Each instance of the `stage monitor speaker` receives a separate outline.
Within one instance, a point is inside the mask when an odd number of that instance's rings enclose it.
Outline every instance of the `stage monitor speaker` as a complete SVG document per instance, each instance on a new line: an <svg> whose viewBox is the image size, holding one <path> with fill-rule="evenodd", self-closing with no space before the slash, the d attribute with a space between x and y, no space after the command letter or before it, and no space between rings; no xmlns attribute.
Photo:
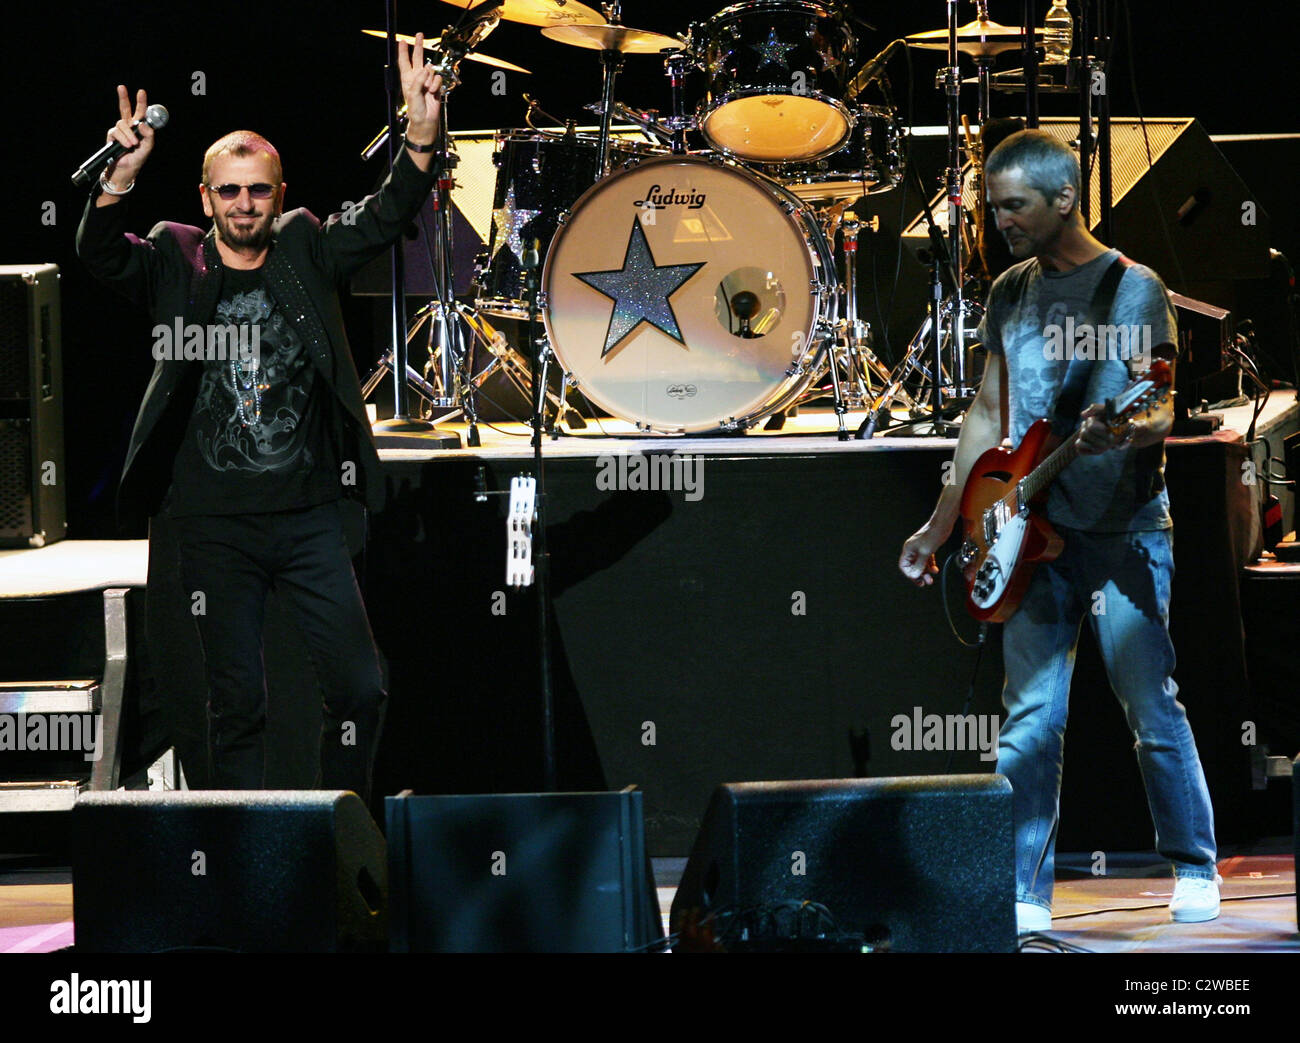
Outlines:
<svg viewBox="0 0 1300 1043"><path fill-rule="evenodd" d="M392 895L392 950L398 952L626 952L647 950L663 937L661 916L644 837L642 794L631 787L619 792L390 797L385 800Z"/></svg>
<svg viewBox="0 0 1300 1043"><path fill-rule="evenodd" d="M1231 311L1169 291L1170 303L1175 312L1179 344L1175 380L1177 394L1175 404L1178 415L1182 417L1202 402L1215 403L1236 399L1242 394L1242 375L1240 365L1233 356L1236 334Z"/></svg>
<svg viewBox="0 0 1300 1043"><path fill-rule="evenodd" d="M61 322L58 266L53 264L0 265L0 547L40 547L66 536L66 483L63 420L63 381L61 361Z"/></svg>
<svg viewBox="0 0 1300 1043"><path fill-rule="evenodd" d="M1197 121L1190 118L1145 118L1111 118L1112 153L1112 245L1132 259L1153 268L1170 288L1186 293L1193 284L1265 278L1269 275L1271 222L1259 202ZM1073 146L1078 138L1078 119L1052 118L1041 120L1040 129ZM1089 226L1095 232L1100 219L1100 162L1092 163ZM927 227L922 214L904 230L904 240L915 250L929 245ZM941 227L946 228L946 204L941 194L933 199L930 207Z"/></svg>
<svg viewBox="0 0 1300 1043"><path fill-rule="evenodd" d="M674 951L766 949L856 946L907 952L1008 952L1016 947L1014 856L1011 786L999 775L930 776L726 784L715 790L672 905L669 929L682 936ZM804 901L826 907L834 928L792 911Z"/></svg>
<svg viewBox="0 0 1300 1043"><path fill-rule="evenodd" d="M72 812L73 896L76 950L89 952L228 951L259 952L382 952L386 947L387 864L384 838L359 797L348 791L263 791L99 792L82 794Z"/></svg>

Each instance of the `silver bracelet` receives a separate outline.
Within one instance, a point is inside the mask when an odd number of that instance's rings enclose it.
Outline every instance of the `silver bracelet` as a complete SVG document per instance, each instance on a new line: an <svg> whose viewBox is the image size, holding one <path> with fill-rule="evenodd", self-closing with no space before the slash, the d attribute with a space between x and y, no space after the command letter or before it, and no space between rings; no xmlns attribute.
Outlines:
<svg viewBox="0 0 1300 1043"><path fill-rule="evenodd" d="M108 194L117 197L123 196L129 193L133 189L135 182L134 178L125 189L117 190L101 175L99 183L101 189Z"/></svg>

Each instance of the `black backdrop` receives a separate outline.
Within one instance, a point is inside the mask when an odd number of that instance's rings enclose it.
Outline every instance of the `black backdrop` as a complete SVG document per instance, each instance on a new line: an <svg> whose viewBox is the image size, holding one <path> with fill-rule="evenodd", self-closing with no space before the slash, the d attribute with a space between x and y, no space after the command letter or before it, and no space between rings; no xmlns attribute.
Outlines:
<svg viewBox="0 0 1300 1043"><path fill-rule="evenodd" d="M383 0L228 0L193 4L162 0L113 2L7 4L0 67L9 114L0 178L6 208L0 261L54 261L62 267L67 406L70 536L113 537L112 496L134 413L151 369L147 322L90 282L76 261L72 243L85 194L72 189L67 175L100 142L115 116L114 85L123 81L169 107L173 119L131 201L134 227L142 235L159 219L203 222L196 188L203 149L230 128L248 127L266 134L284 154L289 206L305 205L321 216L369 191L381 171L361 164L358 151L383 121L382 44L358 31L384 25ZM1297 131L1293 92L1283 85L1300 27L1300 12L1291 5L1267 4L1267 21L1209 0L1185 0L1177 5L1131 3L1134 47L1120 39L1111 87L1115 114L1134 112L1129 72L1131 54L1144 115L1196 115L1211 133ZM519 126L526 90L559 116L581 116L580 106L598 96L596 55L553 43L526 26L502 24L484 49L534 70L534 76L508 75L505 96L493 95L488 72L472 66L454 99L456 128ZM859 1L853 6L879 29L863 35L862 53L874 53L895 36L941 26L947 7L941 0L890 4ZM625 23L670 33L716 12L722 0L626 0ZM654 57L630 58L619 97L645 107L669 107L660 62ZM943 112L932 78L940 57L918 53L913 59L916 124L938 124ZM372 301L352 300L347 311L357 363L364 372L381 350L373 336ZM444 2L402 0L398 15L400 30L437 32L456 12ZM1021 3L993 0L990 13L1000 22L1017 22ZM891 67L900 105L906 109L906 64L899 58ZM1070 114L1073 99L1044 98L1043 114ZM1294 211L1284 211L1278 246L1295 239ZM1263 201L1276 220L1290 203ZM1000 98L997 111L1012 115L1013 99ZM974 17L974 3L961 5L962 20ZM202 74L204 93L195 94L196 74ZM1049 5L1036 0L1039 18Z"/></svg>

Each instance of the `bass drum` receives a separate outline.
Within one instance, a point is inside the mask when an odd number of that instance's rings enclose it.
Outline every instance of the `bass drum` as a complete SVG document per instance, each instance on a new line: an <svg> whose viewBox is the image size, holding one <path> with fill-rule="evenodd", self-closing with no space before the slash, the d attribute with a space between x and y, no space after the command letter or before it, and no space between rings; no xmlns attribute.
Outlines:
<svg viewBox="0 0 1300 1043"><path fill-rule="evenodd" d="M589 189L565 216L548 252L543 273L543 314L549 341L559 361L591 402L645 430L671 434L742 430L793 402L819 371L833 318L835 267L824 237L806 210L776 182L717 159L682 156L653 159L611 176Z"/></svg>

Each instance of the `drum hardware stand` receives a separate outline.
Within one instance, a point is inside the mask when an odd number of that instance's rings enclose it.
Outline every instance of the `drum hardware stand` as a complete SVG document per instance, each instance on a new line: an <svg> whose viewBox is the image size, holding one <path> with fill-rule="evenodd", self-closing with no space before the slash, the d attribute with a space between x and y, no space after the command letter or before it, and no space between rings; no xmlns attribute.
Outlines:
<svg viewBox="0 0 1300 1043"><path fill-rule="evenodd" d="M860 318L856 288L856 263L858 238L864 226L874 232L879 231L879 217L863 222L845 213L850 201L844 200L828 208L822 215L823 228L829 242L833 245L837 231L842 233L844 261L844 282L836 291L844 299L844 316L836 319L827 335L832 341L827 358L832 385L839 440L846 441L850 438L845 421L847 412L873 404L872 391L873 377L883 385L890 383L891 372L874 354L870 347L870 324ZM792 409L805 402L824 395L824 388L813 385L802 394ZM786 413L776 413L765 426L765 430L780 430ZM915 404L901 386L896 393L911 407Z"/></svg>
<svg viewBox="0 0 1300 1043"><path fill-rule="evenodd" d="M451 265L452 257L449 200L457 158L450 148L447 128L450 95L459 82L457 63L497 23L496 11L471 26L467 34L458 38L450 28L440 40L438 70L444 78L435 163L441 164L442 173L435 188L434 275L437 285L436 304L431 304L430 348L437 328L441 363L437 388L420 378L409 364L405 296L405 264L401 240L392 246L392 275L391 348L365 382L368 396L387 372L393 376L394 417L372 425L378 448L459 448L462 442L456 433L439 429L430 421L412 416L408 410L408 391L414 389L434 408L449 408L457 403L451 391L456 385L455 361L460 357ZM388 63L385 80L389 120L387 131L382 134L390 167L396 159L402 115L395 98L396 61L395 0L387 0ZM372 156L380 143L377 137L363 152Z"/></svg>
<svg viewBox="0 0 1300 1043"><path fill-rule="evenodd" d="M930 342L930 435L948 436L957 426L946 419L942 393L947 378L943 365L942 350L945 336L951 352L950 379L956 399L974 394L967 381L965 353L965 318L968 311L962 274L965 270L962 239L964 212L962 201L961 141L959 129L961 80L958 41L958 0L948 0L948 66L941 71L946 99L948 162L944 180L947 211L947 246L928 205L921 207L929 229L931 245L930 313L896 370L897 375L856 433L859 438L870 438L878 426L882 411L890 405L889 391L902 385L903 375L916 368L919 355L917 348L928 338ZM929 198L915 168L910 168L923 200ZM943 295L943 273L946 272L953 292L946 302ZM980 77L981 89L989 83L985 65ZM980 4L980 15L986 14L986 5Z"/></svg>
<svg viewBox="0 0 1300 1043"><path fill-rule="evenodd" d="M921 208L928 227L930 242L929 256L930 282L929 314L911 342L905 355L893 372L891 380L858 430L857 437L864 439L873 437L881 418L911 373L918 370L929 379L931 417L929 434L943 437L950 434L956 425L948 422L944 414L943 390L948 374L943 365L943 348L945 336L954 360L964 364L965 347L965 313L975 303L961 293L961 284L941 231L928 204ZM922 199L928 198L918 172L908 165ZM959 205L955 207L949 198L949 212L963 218L965 213ZM953 288L952 295L944 299L945 277ZM951 244L960 245L961 233L959 228ZM928 349L929 368L922 361Z"/></svg>
<svg viewBox="0 0 1300 1043"><path fill-rule="evenodd" d="M546 502L544 464L542 449L546 391L546 366L549 349L544 350L537 332L539 308L540 266L538 240L533 240L524 251L521 260L526 273L525 290L528 307L526 334L532 371L533 434L532 441L536 489L535 500L535 569L539 656L540 691L542 703L544 788L550 793L557 789L556 743L550 643L550 580L546 533Z"/></svg>
<svg viewBox="0 0 1300 1043"><path fill-rule="evenodd" d="M687 153L686 132L691 126L693 121L685 115L685 106L683 94L684 79L689 60L685 51L670 51L665 58L665 68L669 78L671 89L672 116L665 126L673 133L670 147L672 155L683 155Z"/></svg>
<svg viewBox="0 0 1300 1043"><path fill-rule="evenodd" d="M841 323L844 334L844 352L848 360L848 371L857 386L850 389L849 396L853 408L860 408L869 400L872 374L886 384L890 377L890 371L874 354L870 347L870 324L861 318L857 295L856 278L858 237L864 225L874 233L879 231L879 216L873 216L869 222L861 222L855 217L844 217L840 223L845 264L845 283L844 287L845 317Z"/></svg>
<svg viewBox="0 0 1300 1043"><path fill-rule="evenodd" d="M531 402L530 364L527 359L468 305L457 301L455 318L469 329L469 345L462 364L456 368L455 400L464 404L439 418L446 423L465 415L468 426L467 447L478 447L481 443L478 432L477 391L499 370L515 389ZM565 393L574 382L566 372L563 377L565 385L558 394L547 389L546 398L553 410L547 429L556 438L561 432L555 426L563 423L576 430L586 428L586 422L572 405L567 404ZM438 390L434 383L441 362L431 334L428 360L423 378L408 366L408 379L414 391L432 408L437 408ZM429 302L415 314L409 336L412 340L426 321L436 321L438 302ZM362 387L363 398L370 395L392 363L387 355L379 368ZM480 346L493 356L491 362L475 375L473 369L475 353ZM551 357L550 346L544 346L547 358Z"/></svg>
<svg viewBox="0 0 1300 1043"><path fill-rule="evenodd" d="M961 144L959 127L960 113L960 53L958 49L958 0L947 0L949 13L948 38L949 66L946 71L945 89L947 104L948 165L945 177L948 213L948 250L951 256L947 263L953 278L953 299L950 314L952 325L949 336L955 352L951 364L954 392L958 397L969 396L972 392L967 383L964 352L960 347L965 343L962 328L965 310L962 303L963 289L961 274L965 269L962 246L962 197ZM937 434L947 427L942 414L942 383L937 378L933 386L932 405L933 432ZM936 328L933 332L935 376L940 372L941 365L938 353L941 337L937 325L940 320L939 297L933 298ZM943 250L942 239L936 237L932 226L931 239L936 249ZM938 267L932 270L932 293L939 282Z"/></svg>
<svg viewBox="0 0 1300 1043"><path fill-rule="evenodd" d="M1039 125L1038 84L1038 59L1036 41L1036 26L1034 18L1034 0L1023 0L1023 59L1026 96L1026 129L1036 129Z"/></svg>
<svg viewBox="0 0 1300 1043"><path fill-rule="evenodd" d="M613 111L615 81L623 63L622 52L612 47L601 50L601 61L603 69L601 103L602 107L596 166L597 180L605 177L609 171L610 134ZM621 25L621 0L614 1L600 5L609 24L613 26Z"/></svg>

